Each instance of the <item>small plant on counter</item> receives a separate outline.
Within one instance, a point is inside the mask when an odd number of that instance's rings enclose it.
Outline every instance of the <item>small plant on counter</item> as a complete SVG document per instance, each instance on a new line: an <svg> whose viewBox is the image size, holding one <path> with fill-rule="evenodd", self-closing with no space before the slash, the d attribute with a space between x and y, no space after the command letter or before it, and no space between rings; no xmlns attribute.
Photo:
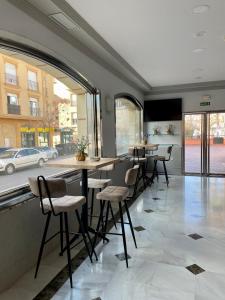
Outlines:
<svg viewBox="0 0 225 300"><path fill-rule="evenodd" d="M174 126L171 124L169 124L167 128L167 134L170 135L174 135Z"/></svg>
<svg viewBox="0 0 225 300"><path fill-rule="evenodd" d="M160 135L161 134L160 127L154 127L153 130L153 134L156 135Z"/></svg>
<svg viewBox="0 0 225 300"><path fill-rule="evenodd" d="M87 137L82 136L80 140L79 137L75 142L75 147L76 159L79 161L84 161L87 155L87 153L85 153L85 151L90 143L89 142Z"/></svg>

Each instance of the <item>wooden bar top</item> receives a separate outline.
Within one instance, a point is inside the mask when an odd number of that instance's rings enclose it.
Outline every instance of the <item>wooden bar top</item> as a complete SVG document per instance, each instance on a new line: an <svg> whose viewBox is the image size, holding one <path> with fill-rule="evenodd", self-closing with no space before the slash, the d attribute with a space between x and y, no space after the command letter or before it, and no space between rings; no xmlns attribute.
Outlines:
<svg viewBox="0 0 225 300"><path fill-rule="evenodd" d="M67 158L57 159L53 161L49 161L45 164L48 166L57 167L67 168L71 168L79 170L84 169L88 169L92 170L101 168L111 164L119 162L119 159L117 158L100 158L100 160L99 161L95 161L91 160L88 158L84 161L77 161L75 157L69 157L71 158Z"/></svg>

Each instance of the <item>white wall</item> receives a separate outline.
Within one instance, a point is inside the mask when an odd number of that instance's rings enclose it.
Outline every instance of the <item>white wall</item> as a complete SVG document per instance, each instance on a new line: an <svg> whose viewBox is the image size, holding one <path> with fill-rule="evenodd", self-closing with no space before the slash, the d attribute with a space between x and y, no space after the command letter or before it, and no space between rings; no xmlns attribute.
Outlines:
<svg viewBox="0 0 225 300"><path fill-rule="evenodd" d="M115 155L115 123L113 107L114 95L120 93L128 93L133 95L142 103L143 94L136 90L85 55L51 31L29 16L5 0L0 0L0 38L9 38L27 44L52 55L70 66L87 78L96 87L101 91L102 100L103 133L102 131L104 149L103 153L106 157ZM23 205L1 213L0 218L0 291L8 287L35 263L37 251L39 246L44 223L44 219L41 215L39 204L35 199ZM124 171L128 166L123 163L119 168L116 174L117 184L124 184ZM79 194L79 182L71 189L74 194ZM106 112L104 99L108 99ZM56 229L56 222L52 229Z"/></svg>
<svg viewBox="0 0 225 300"><path fill-rule="evenodd" d="M175 98L182 98L183 100L183 106L182 108L183 112L195 112L206 111L221 110L225 110L225 89L219 89L217 90L193 91L188 92L172 93L157 95L151 95L145 96L146 101L147 100L151 100ZM206 95L210 95L211 97L211 105L209 106L200 106L200 102L203 102L202 97L202 96Z"/></svg>
<svg viewBox="0 0 225 300"><path fill-rule="evenodd" d="M172 98L182 98L182 109L183 113L188 112L197 112L223 110L225 111L225 89L220 89L216 90L194 91L190 92L170 93L166 94L152 95L145 96L145 100L169 99ZM166 148L164 144L176 144L176 147L174 147L172 157L172 161L168 165L168 172L171 174L182 174L182 137L183 132L182 127L182 122L180 121L176 126L178 135L173 137L174 136L149 136L149 142L161 144L160 148L157 154L161 155L165 155ZM200 106L200 102L205 102L202 97L206 95L211 96L211 106ZM154 126L154 122L145 123L145 133L149 133ZM165 122L157 122L158 126L165 127ZM173 122L167 121L168 124ZM158 171L162 171L161 167Z"/></svg>

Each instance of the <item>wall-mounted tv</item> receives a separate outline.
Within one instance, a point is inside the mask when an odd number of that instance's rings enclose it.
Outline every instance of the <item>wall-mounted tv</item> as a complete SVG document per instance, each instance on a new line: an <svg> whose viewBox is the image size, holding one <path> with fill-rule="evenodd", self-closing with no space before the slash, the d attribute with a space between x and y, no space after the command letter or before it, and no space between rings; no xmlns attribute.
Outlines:
<svg viewBox="0 0 225 300"><path fill-rule="evenodd" d="M154 100L144 101L144 122L157 121L167 121L178 120L182 120L182 99L180 98L176 98L172 99Z"/></svg>

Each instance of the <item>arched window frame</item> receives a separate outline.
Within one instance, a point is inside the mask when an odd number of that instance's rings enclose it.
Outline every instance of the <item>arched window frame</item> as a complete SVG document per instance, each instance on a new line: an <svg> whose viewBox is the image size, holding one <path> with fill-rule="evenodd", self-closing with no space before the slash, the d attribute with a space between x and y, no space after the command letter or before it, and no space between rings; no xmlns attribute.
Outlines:
<svg viewBox="0 0 225 300"><path fill-rule="evenodd" d="M97 131L101 129L101 125L98 129L97 126L97 122L101 123L101 101L100 97L101 95L100 91L96 88L85 78L78 72L73 69L63 62L53 56L35 48L29 46L25 44L8 39L0 38L0 48L21 53L22 54L35 58L61 71L84 87L89 93L93 94L94 104L94 111L96 112L98 106L100 107L100 111L99 116L100 120L98 122L96 113L95 116L94 124L95 129L94 133L95 147L95 155L99 155L101 151L100 147L102 146L102 142L98 140L98 136L102 135ZM33 197L30 193L30 189L27 185L23 187L13 189L13 190L3 194L0 197L0 202L4 202L16 197L20 197L18 201L22 202L29 199ZM66 177L70 176L70 172L64 176Z"/></svg>
<svg viewBox="0 0 225 300"><path fill-rule="evenodd" d="M139 126L140 130L139 135L139 141L136 141L140 143L143 138L143 106L139 100L137 98L130 94L126 93L119 93L114 96L114 104L115 122L115 141L116 155L119 156L127 155L128 151L128 146L125 152L124 150L123 153L118 153L117 148L117 137L118 137L116 125L116 100L120 99L122 98L127 100L134 104L136 107L140 112Z"/></svg>

